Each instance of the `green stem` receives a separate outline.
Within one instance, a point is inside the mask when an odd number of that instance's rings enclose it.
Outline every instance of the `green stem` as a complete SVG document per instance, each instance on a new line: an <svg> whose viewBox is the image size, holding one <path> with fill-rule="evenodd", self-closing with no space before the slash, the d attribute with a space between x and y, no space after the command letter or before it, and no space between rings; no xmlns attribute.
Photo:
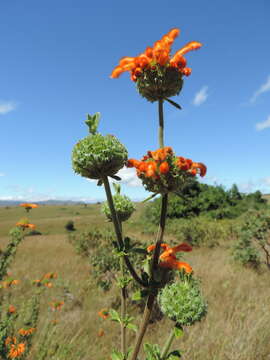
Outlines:
<svg viewBox="0 0 270 360"><path fill-rule="evenodd" d="M125 317L126 319L126 314L127 310L126 308L127 292L127 288L124 284L121 288L121 317L122 321L121 326L121 351L124 355L124 359L126 359L127 352L126 339L126 326L124 322ZM125 265L123 257L121 255L120 262L120 269L122 278L125 279L125 269L124 265ZM122 234L122 223L123 222L119 221L121 232Z"/></svg>
<svg viewBox="0 0 270 360"><path fill-rule="evenodd" d="M155 271L158 265L158 261L160 253L160 246L162 242L165 228L167 210L168 198L168 194L164 194L162 197L162 205L160 218L159 227L156 240L156 245L153 256L150 273L150 284L153 284L155 280ZM136 360L147 328L149 323L150 318L157 294L156 288L153 286L147 300L142 321L137 337L134 349L130 360ZM159 100L159 146L164 148L164 133L163 104L163 100Z"/></svg>
<svg viewBox="0 0 270 360"><path fill-rule="evenodd" d="M165 360L167 356L173 341L175 337L174 328L171 331L171 332L165 344L161 354L161 360Z"/></svg>
<svg viewBox="0 0 270 360"><path fill-rule="evenodd" d="M114 206L114 204L109 183L108 178L107 176L103 176L102 180L104 184L106 194L108 203L112 217L113 222L116 235L119 246L122 250L124 248L124 244L122 236L121 228ZM132 265L127 255L122 256L124 257L125 263L131 275L134 279L136 281L142 286L144 287L148 287L148 284L147 284L140 278L135 270Z"/></svg>

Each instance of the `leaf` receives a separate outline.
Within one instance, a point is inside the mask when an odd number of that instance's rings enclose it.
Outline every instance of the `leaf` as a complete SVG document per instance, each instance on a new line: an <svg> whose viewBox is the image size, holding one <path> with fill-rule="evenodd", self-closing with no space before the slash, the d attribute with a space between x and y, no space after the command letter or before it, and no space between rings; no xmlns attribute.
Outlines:
<svg viewBox="0 0 270 360"><path fill-rule="evenodd" d="M166 358L166 360L179 360L177 359L181 358L181 354L180 351L176 350L175 350L171 352L170 352Z"/></svg>
<svg viewBox="0 0 270 360"><path fill-rule="evenodd" d="M131 330L135 332L137 332L137 326L135 324L129 323L126 327Z"/></svg>
<svg viewBox="0 0 270 360"><path fill-rule="evenodd" d="M184 334L183 328L179 325L176 325L174 328L174 334L176 338L179 338L183 336Z"/></svg>
<svg viewBox="0 0 270 360"><path fill-rule="evenodd" d="M131 251L137 253L147 255L148 253L146 249L142 248L135 248L131 249Z"/></svg>
<svg viewBox="0 0 270 360"><path fill-rule="evenodd" d="M103 182L100 178L97 183L97 186L101 186L103 183Z"/></svg>
<svg viewBox="0 0 270 360"><path fill-rule="evenodd" d="M85 122L89 129L89 131L92 135L96 134L100 119L101 115L98 111L97 113L96 113L92 116L88 114L87 115L87 120Z"/></svg>
<svg viewBox="0 0 270 360"><path fill-rule="evenodd" d="M112 360L124 360L125 358L125 357L123 353L119 351L114 349L112 352L111 357Z"/></svg>
<svg viewBox="0 0 270 360"><path fill-rule="evenodd" d="M119 176L115 175L110 175L110 177L118 181L121 181L121 178Z"/></svg>
<svg viewBox="0 0 270 360"><path fill-rule="evenodd" d="M141 202L144 203L151 200L152 199L157 195L159 194L155 193L151 195Z"/></svg>
<svg viewBox="0 0 270 360"><path fill-rule="evenodd" d="M182 108L180 105L168 98L165 98L166 102L167 101L172 105L178 109L181 110Z"/></svg>
<svg viewBox="0 0 270 360"><path fill-rule="evenodd" d="M114 191L115 189L116 194L120 194L121 190L121 185L117 183L113 183ZM120 180L122 179L120 178L119 178Z"/></svg>
<svg viewBox="0 0 270 360"><path fill-rule="evenodd" d="M157 344L153 344L145 343L144 346L144 350L146 355L146 359L149 360L160 360L160 350L158 345Z"/></svg>
<svg viewBox="0 0 270 360"><path fill-rule="evenodd" d="M116 310L112 309L109 310L110 318L111 320L117 322L121 323L121 319L119 314Z"/></svg>
<svg viewBox="0 0 270 360"><path fill-rule="evenodd" d="M135 292L134 292L131 298L133 302L134 301L140 301L142 298L141 291L139 290Z"/></svg>

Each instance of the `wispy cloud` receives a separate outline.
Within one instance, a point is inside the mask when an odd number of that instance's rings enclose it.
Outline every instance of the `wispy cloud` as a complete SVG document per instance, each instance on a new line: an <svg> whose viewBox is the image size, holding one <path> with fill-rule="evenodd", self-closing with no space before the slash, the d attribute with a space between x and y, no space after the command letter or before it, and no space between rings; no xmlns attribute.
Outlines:
<svg viewBox="0 0 270 360"><path fill-rule="evenodd" d="M142 184L141 180L137 177L136 172L137 171L133 168L129 168L125 167L121 169L120 169L116 175L120 177L121 179L120 183L131 187L138 187L142 186ZM88 180L88 181L93 182L97 182L97 180L89 179ZM116 181L111 178L109 178L109 182L114 182Z"/></svg>
<svg viewBox="0 0 270 360"><path fill-rule="evenodd" d="M193 98L192 104L195 106L199 106L203 104L207 99L208 98L208 94L207 92L208 90L208 86L203 86L195 95L194 100Z"/></svg>
<svg viewBox="0 0 270 360"><path fill-rule="evenodd" d="M4 173L0 173L0 177L2 177L6 175Z"/></svg>
<svg viewBox="0 0 270 360"><path fill-rule="evenodd" d="M254 103L260 95L266 92L270 91L270 75L269 75L265 83L261 85L259 89L255 91L253 95L250 99L250 103Z"/></svg>
<svg viewBox="0 0 270 360"><path fill-rule="evenodd" d="M265 121L257 123L256 124L255 126L257 131L261 131L267 128L270 128L270 114L267 119Z"/></svg>
<svg viewBox="0 0 270 360"><path fill-rule="evenodd" d="M11 101L0 101L0 115L3 115L16 109L17 105L15 102Z"/></svg>

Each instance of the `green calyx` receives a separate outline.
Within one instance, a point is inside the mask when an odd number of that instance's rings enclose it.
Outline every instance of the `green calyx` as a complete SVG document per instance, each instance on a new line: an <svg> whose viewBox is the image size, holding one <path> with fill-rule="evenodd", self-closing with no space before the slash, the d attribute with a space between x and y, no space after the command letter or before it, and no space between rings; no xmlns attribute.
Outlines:
<svg viewBox="0 0 270 360"><path fill-rule="evenodd" d="M77 143L74 147L72 153L72 165L74 172L84 177L92 179L101 179L107 176L113 176L124 166L128 156L128 152L124 145L120 143L118 139L112 135L108 135L104 136L96 132L100 117L99 113L92 116L88 115L86 122L92 135L89 135Z"/></svg>
<svg viewBox="0 0 270 360"><path fill-rule="evenodd" d="M201 294L198 282L194 279L190 278L183 279L183 281L171 284L166 285L164 289L160 293L158 299L160 306L162 312L172 320L178 324L182 326L188 326L192 325L196 322L201 320L207 313L207 305Z"/></svg>
<svg viewBox="0 0 270 360"><path fill-rule="evenodd" d="M182 88L183 84L182 74L176 68L168 66L161 66L157 64L153 67L144 69L142 73L137 80L137 88L140 94L149 101L153 102L171 97L179 94Z"/></svg>
<svg viewBox="0 0 270 360"><path fill-rule="evenodd" d="M128 220L132 214L135 210L135 207L133 203L127 196L123 195L120 194L120 186L121 185L113 183L114 187L116 191L116 193L113 197L114 205L119 221L123 222L124 221ZM108 202L105 202L102 206L101 210L105 215L109 221L112 221L112 218Z"/></svg>

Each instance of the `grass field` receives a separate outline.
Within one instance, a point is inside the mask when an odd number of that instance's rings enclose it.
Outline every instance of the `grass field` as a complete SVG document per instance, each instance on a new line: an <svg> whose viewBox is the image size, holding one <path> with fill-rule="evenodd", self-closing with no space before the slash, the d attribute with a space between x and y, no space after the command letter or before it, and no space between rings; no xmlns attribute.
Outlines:
<svg viewBox="0 0 270 360"><path fill-rule="evenodd" d="M31 282L48 272L57 272L58 278L53 281L53 287L45 289L42 295L40 318L30 358L32 360L48 359L53 360L67 359L78 360L99 360L110 359L110 349L119 344L120 339L117 324L101 319L97 314L100 309L117 305L117 289L113 288L107 292L97 289L92 277L88 259L80 257L68 241L68 236L65 226L68 220L73 220L77 231L87 228L107 228L111 226L100 213L100 205L75 206L41 206L27 214L24 209L18 207L0 208L0 245L3 249L8 241L8 231L21 218L27 215L31 221L43 235L26 237L20 245L14 262L10 270L13 277L22 280L20 284L5 293L6 304L11 303L19 309L35 290ZM270 318L269 309L270 287L270 274L266 267L256 271L232 264L230 253L230 246L233 240L229 238L218 246L212 248L204 247L198 248L184 257L191 264L197 277L201 278L203 293L208 302L208 315L201 323L186 329L184 337L176 341L174 346L183 350L183 360L270 360ZM159 322L150 326L145 340L155 343L163 344L172 322L164 318ZM153 243L154 235L142 234L142 228L137 224L142 209L142 205L124 228L124 232ZM60 312L52 312L49 308L49 301L60 300L66 302ZM98 337L99 328L104 330L104 336ZM60 320L55 326L49 322L53 319ZM170 242L172 237L167 234L165 241ZM135 337L133 333L129 335L129 341ZM133 314L137 311L132 308Z"/></svg>

